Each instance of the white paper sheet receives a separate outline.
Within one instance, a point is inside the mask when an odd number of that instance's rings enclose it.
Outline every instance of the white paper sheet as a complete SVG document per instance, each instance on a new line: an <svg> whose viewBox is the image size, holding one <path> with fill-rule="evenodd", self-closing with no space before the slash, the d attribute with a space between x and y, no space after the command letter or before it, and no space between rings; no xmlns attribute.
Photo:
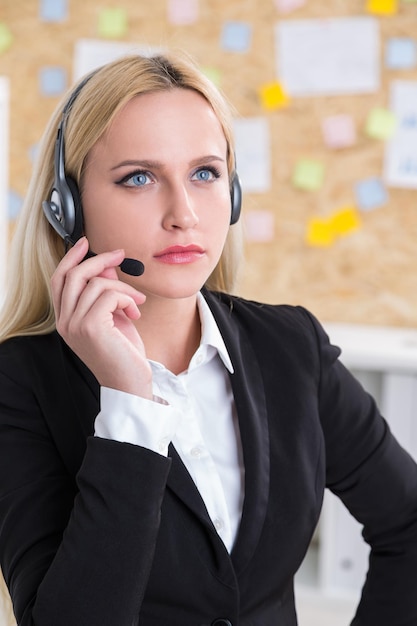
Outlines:
<svg viewBox="0 0 417 626"><path fill-rule="evenodd" d="M8 238L8 229L7 208L8 188L9 152L8 148L9 144L9 82L8 78L0 76L0 306L4 296L6 269Z"/></svg>
<svg viewBox="0 0 417 626"><path fill-rule="evenodd" d="M244 192L255 193L260 193L267 192L270 188L271 184L270 147L270 133L267 119L262 117L234 119L234 130L236 145L237 170L239 174Z"/></svg>
<svg viewBox="0 0 417 626"><path fill-rule="evenodd" d="M384 177L386 184L393 187L417 189L417 81L396 80L391 83L390 108L397 118L397 130L386 145L384 163Z"/></svg>
<svg viewBox="0 0 417 626"><path fill-rule="evenodd" d="M75 42L73 65L73 80L77 80L86 74L105 64L124 56L132 53L136 53L148 56L162 51L162 48L153 47L132 43L107 41L91 39L80 39Z"/></svg>
<svg viewBox="0 0 417 626"><path fill-rule="evenodd" d="M377 20L372 17L350 17L342 18L299 20L287 20L277 23L275 31L275 43L278 80L280 80L289 94L295 96L334 95L353 93L367 93L377 91L380 82L379 41L379 29Z"/></svg>

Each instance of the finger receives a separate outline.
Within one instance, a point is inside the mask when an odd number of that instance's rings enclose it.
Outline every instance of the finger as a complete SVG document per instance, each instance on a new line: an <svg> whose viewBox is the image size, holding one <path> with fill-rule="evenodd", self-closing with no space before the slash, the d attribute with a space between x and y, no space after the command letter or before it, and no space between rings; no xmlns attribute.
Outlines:
<svg viewBox="0 0 417 626"><path fill-rule="evenodd" d="M72 319L80 321L89 314L92 308L98 300L101 302L101 306L105 307L107 301L102 298L107 292L116 294L121 297L128 297L136 308L145 301L145 296L130 285L121 281L108 279L101 276L92 278L88 283L83 284L80 290L79 277L73 272L68 273L63 292L60 315L61 327L64 328L68 323Z"/></svg>
<svg viewBox="0 0 417 626"><path fill-rule="evenodd" d="M78 279L78 285L80 293L89 280L93 277L99 275L105 270L109 268L116 267L124 257L124 250L117 250L104 253L90 258L82 263L88 251L88 241L84 236L72 247L59 264L52 277L51 282L53 302L56 314L59 316L61 312L63 292L69 277L73 277L75 272Z"/></svg>
<svg viewBox="0 0 417 626"><path fill-rule="evenodd" d="M120 292L112 291L105 291L92 304L87 313L81 313L78 308L74 315L68 318L68 325L65 331L69 338L77 343L81 340L85 343L85 339L99 339L102 335L106 341L110 338L110 334L113 330L115 326L115 318L119 315L123 315L126 319L131 320L139 319L140 313L136 302L128 295Z"/></svg>

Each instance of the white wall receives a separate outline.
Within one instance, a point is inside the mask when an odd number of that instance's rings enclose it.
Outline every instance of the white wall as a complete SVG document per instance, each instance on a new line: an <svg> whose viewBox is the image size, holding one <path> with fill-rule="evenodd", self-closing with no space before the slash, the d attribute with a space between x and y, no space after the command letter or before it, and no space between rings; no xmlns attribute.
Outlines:
<svg viewBox="0 0 417 626"><path fill-rule="evenodd" d="M0 305L3 298L5 286L6 266L8 238L7 233L8 229L7 224L8 171L9 145L9 82L7 78L0 76Z"/></svg>

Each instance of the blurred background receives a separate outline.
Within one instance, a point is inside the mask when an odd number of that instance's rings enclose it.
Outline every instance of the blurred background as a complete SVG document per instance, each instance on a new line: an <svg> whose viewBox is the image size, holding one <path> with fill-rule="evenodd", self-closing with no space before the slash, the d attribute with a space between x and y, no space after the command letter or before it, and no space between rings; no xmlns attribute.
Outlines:
<svg viewBox="0 0 417 626"><path fill-rule="evenodd" d="M233 105L238 169L244 190L243 215L246 259L238 294L267 302L305 305L322 320L344 350L345 361L375 396L401 442L417 457L417 310L417 0L135 0L0 0L0 301L5 282L8 246L27 188L40 137L55 107L77 78L104 63L133 50L147 53L166 48L179 48L188 52ZM332 498L326 500L319 528L297 581L300 626L340 626L349 624L366 570L367 551L360 537L360 529ZM0 624L6 624L7 600L0 597Z"/></svg>
<svg viewBox="0 0 417 626"><path fill-rule="evenodd" d="M2 205L11 232L25 194L37 144L53 109L76 78L93 67L133 49L181 48L189 52L235 107L238 168L245 193L244 207L246 264L239 291L242 295L270 302L303 303L323 320L409 327L417 326L417 53L417 2L408 0L152 0L108 0L0 0L0 92L0 111L8 84L10 124L0 126L0 138L4 147L6 130L9 134L6 193Z"/></svg>

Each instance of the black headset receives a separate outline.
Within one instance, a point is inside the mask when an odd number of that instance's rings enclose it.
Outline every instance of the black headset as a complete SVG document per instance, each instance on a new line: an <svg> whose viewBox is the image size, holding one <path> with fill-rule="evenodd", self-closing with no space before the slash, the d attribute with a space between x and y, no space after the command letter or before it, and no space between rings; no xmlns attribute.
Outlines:
<svg viewBox="0 0 417 626"><path fill-rule="evenodd" d="M50 199L42 202L42 207L45 215L51 225L67 245L75 243L83 234L83 214L80 193L76 181L65 173L65 148L64 135L68 116L75 100L84 86L96 72L96 70L85 78L76 88L70 96L63 109L61 120L58 127L54 155L54 180ZM230 224L235 224L240 216L242 200L242 191L239 176L235 170L231 178L231 215Z"/></svg>

